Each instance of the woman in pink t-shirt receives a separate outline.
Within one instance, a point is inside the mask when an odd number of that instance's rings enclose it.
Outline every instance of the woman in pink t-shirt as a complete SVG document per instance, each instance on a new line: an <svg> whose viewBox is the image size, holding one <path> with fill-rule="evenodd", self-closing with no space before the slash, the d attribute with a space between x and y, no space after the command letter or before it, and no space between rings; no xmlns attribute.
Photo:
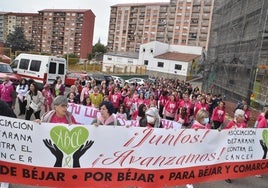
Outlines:
<svg viewBox="0 0 268 188"><path fill-rule="evenodd" d="M192 126L191 127L191 128L196 129L210 129L211 127L209 123L209 112L207 110L201 109L197 112L196 117Z"/></svg>
<svg viewBox="0 0 268 188"><path fill-rule="evenodd" d="M268 117L268 110L266 110L265 113L264 112L262 119L261 117L257 124L257 128L268 128L268 121L267 123Z"/></svg>
<svg viewBox="0 0 268 188"><path fill-rule="evenodd" d="M77 123L75 119L71 113L67 111L68 105L68 100L65 96L59 95L53 100L54 110L52 110L44 114L43 115L41 118L41 122L54 123L75 124L77 124Z"/></svg>
<svg viewBox="0 0 268 188"><path fill-rule="evenodd" d="M61 95L59 95L53 100L54 110L52 110L44 114L41 118L41 122L54 123L73 124L77 124L76 120L75 119L70 112L67 111L68 105L68 101L66 97ZM49 139L44 139L43 141L46 146L56 158L55 162L54 167L62 167L64 156L63 152L56 146L58 145L53 144L53 141ZM73 160L73 167L75 168L79 168L80 164L79 160L82 155L93 145L94 141L90 140L88 140L85 144L81 145L80 148L75 151L72 156Z"/></svg>

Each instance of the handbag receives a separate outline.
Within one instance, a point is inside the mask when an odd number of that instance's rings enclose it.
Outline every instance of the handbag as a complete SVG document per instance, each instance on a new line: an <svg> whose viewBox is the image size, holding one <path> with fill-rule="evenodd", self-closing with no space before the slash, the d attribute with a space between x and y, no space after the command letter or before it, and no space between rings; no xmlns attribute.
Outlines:
<svg viewBox="0 0 268 188"><path fill-rule="evenodd" d="M38 109L38 105L37 104L33 102L33 98L31 94L31 101L29 106L35 113Z"/></svg>
<svg viewBox="0 0 268 188"><path fill-rule="evenodd" d="M29 107L33 109L34 112L35 110L35 113L38 109L38 105L36 103L32 102L31 102L29 106Z"/></svg>

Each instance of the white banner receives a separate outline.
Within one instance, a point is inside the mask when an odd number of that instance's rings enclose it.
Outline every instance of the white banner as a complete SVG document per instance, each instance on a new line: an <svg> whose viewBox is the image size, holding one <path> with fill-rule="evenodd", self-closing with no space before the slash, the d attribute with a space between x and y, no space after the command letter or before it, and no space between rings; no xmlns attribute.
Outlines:
<svg viewBox="0 0 268 188"><path fill-rule="evenodd" d="M213 174L213 179L225 179L229 176L233 178L268 172L268 162L266 158L268 141L268 129L238 129L217 131L217 130L173 129L149 128L117 126L69 125L44 123L38 124L31 121L2 117L0 117L0 181L6 181L25 184L51 186L86 186L101 187L105 185L113 187L124 185L151 186L157 187L167 185L178 185L204 181L208 181Z"/></svg>
<svg viewBox="0 0 268 188"><path fill-rule="evenodd" d="M93 107L89 107L77 104L71 103L69 103L68 111L72 113L76 120L80 124L91 124L92 121L98 116L99 116L99 110ZM169 128L167 129L174 128L180 129L182 125L180 123L173 121L168 120L166 119L162 119L161 121L163 128ZM139 125L139 121L135 120L125 120L119 117L116 117L115 113L114 115L118 120L122 126L131 126L138 127Z"/></svg>

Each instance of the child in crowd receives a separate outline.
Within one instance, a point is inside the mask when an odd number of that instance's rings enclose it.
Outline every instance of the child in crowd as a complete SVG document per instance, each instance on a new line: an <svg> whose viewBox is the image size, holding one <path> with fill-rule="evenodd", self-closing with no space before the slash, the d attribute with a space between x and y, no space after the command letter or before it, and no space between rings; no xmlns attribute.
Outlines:
<svg viewBox="0 0 268 188"><path fill-rule="evenodd" d="M43 90L42 89L42 94L44 98L44 100L43 104L45 112L51 111L52 110L52 106L53 96L50 89L50 85L49 84L45 84Z"/></svg>

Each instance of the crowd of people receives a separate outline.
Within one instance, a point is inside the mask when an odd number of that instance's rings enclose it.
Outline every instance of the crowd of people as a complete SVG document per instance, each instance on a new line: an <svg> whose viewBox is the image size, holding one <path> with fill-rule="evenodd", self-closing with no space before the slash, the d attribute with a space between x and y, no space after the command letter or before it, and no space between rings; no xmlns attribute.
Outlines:
<svg viewBox="0 0 268 188"><path fill-rule="evenodd" d="M0 106L5 101L13 113L9 117L15 117L14 111L16 99L18 101L19 107L19 114L16 116L24 116L25 120L30 120L33 113L36 119L45 122L73 124L77 123L73 116L67 110L69 103L73 103L93 107L99 109L100 115L91 123L96 126L103 125L121 125L116 116L126 120L137 120L140 127L149 127L162 128L161 119L165 119L178 122L185 128L204 129L217 129L246 128L250 119L255 118L251 116L247 102L244 100L238 104L234 111L234 119L226 121L226 114L225 103L221 96L202 92L198 86L193 88L190 83L176 79L156 78L154 83L146 82L144 85L132 84L127 83L122 87L117 83L113 81L107 82L103 81L98 85L95 80L78 80L70 87L70 91L66 94L65 87L59 76L52 85L46 84L40 92L36 84L33 80L28 81L23 78L15 88L7 75L0 87ZM256 119L255 127L260 128L268 128L268 109L265 109ZM186 187L194 187L191 183ZM40 114L43 109L44 114ZM230 183L230 179L225 180Z"/></svg>

